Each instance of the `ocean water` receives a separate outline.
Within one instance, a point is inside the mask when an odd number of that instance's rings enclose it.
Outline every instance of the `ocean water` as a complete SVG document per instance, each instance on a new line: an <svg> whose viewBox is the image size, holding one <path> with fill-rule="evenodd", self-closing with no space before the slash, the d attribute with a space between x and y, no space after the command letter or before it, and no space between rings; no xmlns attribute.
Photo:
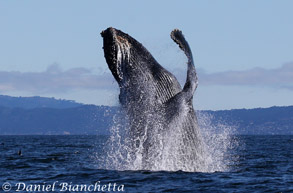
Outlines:
<svg viewBox="0 0 293 193"><path fill-rule="evenodd" d="M293 192L293 136L237 136L238 145L229 156L233 161L228 162L223 171L205 172L161 171L130 171L106 170L100 160L106 154L104 146L108 138L107 136L0 136L0 192L107 192L116 192L120 191L129 192Z"/></svg>

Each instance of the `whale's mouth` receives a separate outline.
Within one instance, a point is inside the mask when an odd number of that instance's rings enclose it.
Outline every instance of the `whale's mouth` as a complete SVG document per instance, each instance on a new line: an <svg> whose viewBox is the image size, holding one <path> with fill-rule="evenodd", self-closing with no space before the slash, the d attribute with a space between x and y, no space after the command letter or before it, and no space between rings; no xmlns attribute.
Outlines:
<svg viewBox="0 0 293 193"><path fill-rule="evenodd" d="M118 83L121 83L124 78L124 66L130 64L130 51L131 45L128 40L128 35L114 28L111 27L101 32L101 36L103 37L103 45L104 53L106 60L107 63L114 77Z"/></svg>

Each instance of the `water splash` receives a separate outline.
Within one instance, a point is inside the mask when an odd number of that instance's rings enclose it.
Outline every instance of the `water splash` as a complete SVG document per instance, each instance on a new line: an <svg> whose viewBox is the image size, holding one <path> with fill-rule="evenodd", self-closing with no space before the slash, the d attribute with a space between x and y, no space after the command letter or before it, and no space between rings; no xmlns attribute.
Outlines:
<svg viewBox="0 0 293 193"><path fill-rule="evenodd" d="M114 118L114 124L110 130L111 134L106 146L105 146L107 154L105 158L105 168L113 170L143 170L147 169L153 171L176 171L181 170L189 172L195 172L189 165L196 165L196 172L203 172L229 171L231 166L236 161L232 157L234 149L238 146L237 139L233 136L234 132L234 128L219 121L215 123L212 119L211 115L201 112L197 113L200 127L201 147L197 149L187 149L183 152L181 151L183 142L180 123L174 123L170 132L159 132L161 127L159 122L157 122L155 127L152 123L153 128L151 128L153 133L152 138L152 143L153 145L151 154L153 158L151 164L146 167L143 163L143 143L148 140L147 131L148 128L145 128L145 134L140 139L136 139L138 143L134 149L132 139L129 134L130 121L123 111L122 109ZM184 159L186 160L179 159L181 154L188 154L192 151L198 151L199 158L195 161L191 159L190 160Z"/></svg>
<svg viewBox="0 0 293 193"><path fill-rule="evenodd" d="M204 169L203 167L203 172L229 171L234 164L238 160L234 155L235 151L239 145L239 139L235 136L236 130L236 126L226 124L224 121L216 120L211 114L204 112L197 112L200 127L204 143L205 151L205 159L206 161Z"/></svg>

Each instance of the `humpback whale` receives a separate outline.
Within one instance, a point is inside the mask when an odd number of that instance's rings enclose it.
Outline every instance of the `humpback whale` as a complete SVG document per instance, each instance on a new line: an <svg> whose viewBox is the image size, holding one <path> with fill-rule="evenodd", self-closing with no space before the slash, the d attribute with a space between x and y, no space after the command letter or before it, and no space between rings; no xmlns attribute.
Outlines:
<svg viewBox="0 0 293 193"><path fill-rule="evenodd" d="M115 28L110 27L102 31L104 55L109 68L120 88L119 100L128 122L128 135L130 156L136 164L140 164L140 169L147 170L162 170L170 168L173 170L197 171L204 161L202 156L203 152L203 145L196 115L193 106L193 96L198 84L197 76L190 47L180 29L174 29L171 33L171 37L185 54L187 58L187 75L185 84L182 88L174 75L159 64L145 47L131 36Z"/></svg>

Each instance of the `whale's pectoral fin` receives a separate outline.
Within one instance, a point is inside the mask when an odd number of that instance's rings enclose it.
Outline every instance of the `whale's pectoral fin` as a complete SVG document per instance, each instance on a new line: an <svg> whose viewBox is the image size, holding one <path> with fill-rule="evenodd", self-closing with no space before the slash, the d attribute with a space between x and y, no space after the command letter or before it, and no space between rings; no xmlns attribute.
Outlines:
<svg viewBox="0 0 293 193"><path fill-rule="evenodd" d="M171 37L179 46L184 52L188 59L187 65L188 63L187 77L186 82L182 91L180 94L181 96L185 98L186 101L190 101L193 97L193 95L197 87L198 83L196 71L194 66L192 53L188 44L183 35L181 31L177 29L174 29L171 33Z"/></svg>

